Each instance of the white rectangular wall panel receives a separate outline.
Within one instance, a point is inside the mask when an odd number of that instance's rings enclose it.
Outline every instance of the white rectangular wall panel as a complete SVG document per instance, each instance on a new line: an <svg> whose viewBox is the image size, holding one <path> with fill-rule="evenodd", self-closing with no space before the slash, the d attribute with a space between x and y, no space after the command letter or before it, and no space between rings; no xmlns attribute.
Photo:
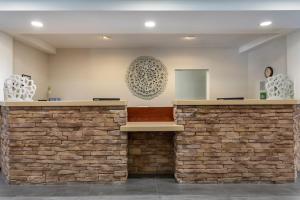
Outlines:
<svg viewBox="0 0 300 200"><path fill-rule="evenodd" d="M13 72L13 39L8 35L1 32L0 33L0 101L4 101L3 87L5 79L7 79Z"/></svg>

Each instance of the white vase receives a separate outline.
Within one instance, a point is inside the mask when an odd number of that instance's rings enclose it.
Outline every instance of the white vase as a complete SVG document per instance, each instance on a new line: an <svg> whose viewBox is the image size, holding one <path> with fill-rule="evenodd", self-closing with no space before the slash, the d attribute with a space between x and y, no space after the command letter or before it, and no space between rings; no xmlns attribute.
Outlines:
<svg viewBox="0 0 300 200"><path fill-rule="evenodd" d="M33 80L29 80L27 77L23 77L19 75L12 75L7 79L5 80L4 85L4 97L5 101L33 101L33 97L35 93L36 89L36 85L35 85Z"/></svg>
<svg viewBox="0 0 300 200"><path fill-rule="evenodd" d="M293 99L294 95L294 86L292 81L290 80L289 79L287 75L281 74L277 74L279 75L276 75L267 79L266 88L268 98L266 99L273 100L278 100L289 99Z"/></svg>

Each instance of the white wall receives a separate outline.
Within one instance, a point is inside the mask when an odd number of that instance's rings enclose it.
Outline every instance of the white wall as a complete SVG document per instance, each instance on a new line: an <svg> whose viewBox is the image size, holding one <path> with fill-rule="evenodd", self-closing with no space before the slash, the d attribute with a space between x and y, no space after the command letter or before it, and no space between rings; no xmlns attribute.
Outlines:
<svg viewBox="0 0 300 200"><path fill-rule="evenodd" d="M138 106L142 105L155 106L170 106L175 98L175 69L191 69L196 68L209 69L210 81L210 98L222 97L247 96L247 55L239 55L237 49L196 48L176 49L171 48L169 49L59 49L56 55L50 56L49 61L49 79L52 90L52 97L61 97L65 100L76 99L91 99L94 97L117 97L128 100L130 106ZM144 55L154 56L159 59L167 66L169 75L166 91L158 97L150 101L142 100L132 95L128 89L125 80L126 71L131 62L137 57Z"/></svg>
<svg viewBox="0 0 300 200"><path fill-rule="evenodd" d="M35 95L34 98L36 100L40 99L44 99L47 97L48 79L48 55L40 51L15 40L14 43L14 74L24 74L31 75L37 86L37 90Z"/></svg>
<svg viewBox="0 0 300 200"><path fill-rule="evenodd" d="M248 53L248 98L252 98L255 99L259 98L259 83L261 80L265 80L264 71L265 67L270 66L274 69L274 74L284 73L285 74L287 73L287 69L286 46L286 37L281 37L281 38L273 40L249 52Z"/></svg>
<svg viewBox="0 0 300 200"><path fill-rule="evenodd" d="M4 101L3 87L5 79L7 79L13 72L13 39L9 36L1 32L0 33L0 101Z"/></svg>
<svg viewBox="0 0 300 200"><path fill-rule="evenodd" d="M293 33L292 33L287 36L287 72L289 76L289 77L294 83L295 95L295 99L300 99L300 31L298 31Z"/></svg>
<svg viewBox="0 0 300 200"><path fill-rule="evenodd" d="M0 82L1 86L0 95L0 101L3 97L3 92L2 88L3 82L7 77L13 73L21 74L23 73L31 75L37 84L38 88L35 99L46 98L47 90L48 85L52 86L53 96L61 97L66 100L75 99L90 99L94 97L120 97L128 100L130 106L148 105L151 106L169 106L175 98L175 69L209 69L210 85L208 93L211 100L220 97L244 96L250 98L259 98L259 81L264 79L264 68L269 65L273 67L275 74L282 73L288 73L289 77L293 80L295 84L296 94L295 98L300 99L300 81L298 80L300 76L300 61L299 57L300 47L300 30L284 37L269 42L245 54L238 54L236 49L207 48L157 49L59 49L56 55L48 55L28 46L16 41L14 43L11 37L0 32L0 55L4 55L0 58ZM130 93L126 85L125 79L126 71L130 63L137 57L143 55L148 55L156 57L162 61L168 68L169 76L168 84L164 93L158 97L150 101L141 100Z"/></svg>

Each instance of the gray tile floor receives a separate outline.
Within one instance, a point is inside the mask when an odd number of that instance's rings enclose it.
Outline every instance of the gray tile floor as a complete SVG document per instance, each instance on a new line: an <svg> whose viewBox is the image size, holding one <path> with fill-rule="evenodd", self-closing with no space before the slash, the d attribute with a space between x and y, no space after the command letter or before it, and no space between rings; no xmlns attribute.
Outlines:
<svg viewBox="0 0 300 200"><path fill-rule="evenodd" d="M296 183L282 184L179 184L175 183L174 179L158 178L136 178L128 180L126 184L111 185L91 184L52 185L25 185L21 186L15 185L8 185L1 181L0 184L0 200L4 200L8 199L15 200L101 200L174 200L231 200L300 200L300 178Z"/></svg>

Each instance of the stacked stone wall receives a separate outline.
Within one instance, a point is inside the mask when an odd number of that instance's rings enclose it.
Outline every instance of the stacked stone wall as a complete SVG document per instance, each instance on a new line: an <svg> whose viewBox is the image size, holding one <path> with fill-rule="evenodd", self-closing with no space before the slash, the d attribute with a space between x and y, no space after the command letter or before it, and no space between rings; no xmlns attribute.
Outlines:
<svg viewBox="0 0 300 200"><path fill-rule="evenodd" d="M102 107L2 107L3 121L1 137L1 142L3 174L8 182L14 184L52 184L74 182L95 182L99 183L110 182L123 182L127 180L127 133L120 132L120 126L126 123L126 106L104 106Z"/></svg>
<svg viewBox="0 0 300 200"><path fill-rule="evenodd" d="M170 132L133 132L128 134L128 165L129 175L174 175L174 162L175 164L174 155L174 133Z"/></svg>
<svg viewBox="0 0 300 200"><path fill-rule="evenodd" d="M176 134L175 141L176 157L175 176L178 182L189 183L260 182L290 182L294 181L296 177L295 154L295 140L296 136L293 129L294 119L294 106L290 105L270 105L252 106L245 105L241 106L176 106L176 119L178 124L184 125L185 130Z"/></svg>

